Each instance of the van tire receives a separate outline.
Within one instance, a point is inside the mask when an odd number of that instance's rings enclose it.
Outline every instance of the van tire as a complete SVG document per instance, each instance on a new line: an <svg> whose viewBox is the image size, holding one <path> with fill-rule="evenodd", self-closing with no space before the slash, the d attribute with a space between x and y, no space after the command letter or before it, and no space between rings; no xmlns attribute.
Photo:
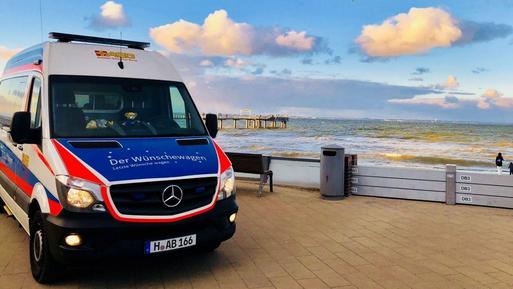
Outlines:
<svg viewBox="0 0 513 289"><path fill-rule="evenodd" d="M61 267L59 263L55 260L50 251L48 242L47 231L44 225L43 216L39 210L33 213L30 219L30 241L29 248L31 271L34 278L38 283L46 284L56 280Z"/></svg>
<svg viewBox="0 0 513 289"><path fill-rule="evenodd" d="M0 199L0 215L5 213L5 209L4 208L5 204L1 198Z"/></svg>

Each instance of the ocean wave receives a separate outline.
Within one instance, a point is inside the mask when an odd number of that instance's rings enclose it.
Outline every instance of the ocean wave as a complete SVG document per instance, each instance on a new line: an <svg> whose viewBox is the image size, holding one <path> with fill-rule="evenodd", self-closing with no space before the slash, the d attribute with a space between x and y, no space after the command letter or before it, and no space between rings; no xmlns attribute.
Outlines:
<svg viewBox="0 0 513 289"><path fill-rule="evenodd" d="M427 156L415 155L404 154L390 153L385 153L381 155L386 159L403 162L411 162L427 164L432 165L439 165L452 164L460 166L473 167L493 167L493 161L468 160L448 157Z"/></svg>
<svg viewBox="0 0 513 289"><path fill-rule="evenodd" d="M296 151L274 151L270 154L273 156L285 157L298 158L319 158L319 153L308 152Z"/></svg>

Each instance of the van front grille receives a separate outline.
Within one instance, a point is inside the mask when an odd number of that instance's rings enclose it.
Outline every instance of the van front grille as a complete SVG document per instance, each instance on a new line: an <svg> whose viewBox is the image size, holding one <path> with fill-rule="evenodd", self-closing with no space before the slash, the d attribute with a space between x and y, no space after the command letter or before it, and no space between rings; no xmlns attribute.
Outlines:
<svg viewBox="0 0 513 289"><path fill-rule="evenodd" d="M128 215L157 216L175 215L208 205L212 200L215 194L217 185L217 177L206 178L186 179L168 181L113 185L110 189L110 194L113 201L114 205L121 214ZM164 204L162 196L164 190L173 185L181 188L183 192L183 197L180 203L174 207L169 207Z"/></svg>

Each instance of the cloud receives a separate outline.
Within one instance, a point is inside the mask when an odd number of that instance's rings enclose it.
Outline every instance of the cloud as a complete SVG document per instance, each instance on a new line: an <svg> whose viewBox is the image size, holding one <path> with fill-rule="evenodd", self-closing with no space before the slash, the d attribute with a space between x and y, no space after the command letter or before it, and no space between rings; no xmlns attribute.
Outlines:
<svg viewBox="0 0 513 289"><path fill-rule="evenodd" d="M126 27L130 25L130 21L125 13L123 5L115 2L116 1L106 1L100 8L100 14L88 18L90 22L89 23L88 27L94 30L101 31L108 29L114 29L122 27Z"/></svg>
<svg viewBox="0 0 513 289"><path fill-rule="evenodd" d="M333 64L340 64L342 59L341 56L332 56L334 57L325 60L324 63L328 65Z"/></svg>
<svg viewBox="0 0 513 289"><path fill-rule="evenodd" d="M224 63L225 66L228 67L234 68L241 69L249 65L249 63L245 61L240 58L228 58Z"/></svg>
<svg viewBox="0 0 513 289"><path fill-rule="evenodd" d="M448 89L446 90L453 90L457 89L460 85L460 84L456 77L452 75L449 75L444 83L434 85L434 88L442 90Z"/></svg>
<svg viewBox="0 0 513 289"><path fill-rule="evenodd" d="M293 73L292 72L290 69L285 68L280 71L276 70L271 70L270 73L272 74L280 77L289 76Z"/></svg>
<svg viewBox="0 0 513 289"><path fill-rule="evenodd" d="M380 25L367 25L363 27L360 35L356 40L365 54L372 57L390 57L415 54L424 53L436 47L449 47L462 36L462 32L456 20L449 13L442 9L429 7L430 8L411 8L408 13L402 13L394 16L386 20Z"/></svg>
<svg viewBox="0 0 513 289"><path fill-rule="evenodd" d="M459 99L454 96L445 96L441 97L437 95L428 95L430 96L422 95L417 95L412 98L406 99L389 99L388 102L398 104L417 105L421 105L436 106L445 109L454 109L459 107L460 103Z"/></svg>
<svg viewBox="0 0 513 289"><path fill-rule="evenodd" d="M489 70L483 67L477 67L471 71L473 72L471 73L478 74L489 71Z"/></svg>
<svg viewBox="0 0 513 289"><path fill-rule="evenodd" d="M254 71L250 72L254 75L259 75L263 74L264 70L264 67L257 67Z"/></svg>
<svg viewBox="0 0 513 289"><path fill-rule="evenodd" d="M303 31L287 30L277 27L270 28L260 27L255 27L247 23L236 22L230 18L226 10L217 10L207 16L201 25L181 19L175 22L156 27L150 29L150 37L159 45L174 53L187 54L198 54L223 56L246 55L271 55L304 54L320 52L330 52L322 38L310 35Z"/></svg>
<svg viewBox="0 0 513 289"><path fill-rule="evenodd" d="M4 46L0 46L0 61L6 61L20 51L22 50L18 48L11 49Z"/></svg>
<svg viewBox="0 0 513 289"><path fill-rule="evenodd" d="M506 97L501 93L494 89L488 89L482 94L477 103L477 107L481 109L487 110L493 108L513 108L513 97Z"/></svg>
<svg viewBox="0 0 513 289"><path fill-rule="evenodd" d="M299 32L293 31L290 31L276 37L276 43L281 46L289 48L293 50L302 51L310 51L313 47L315 40L315 38L311 36L307 36L305 31Z"/></svg>
<svg viewBox="0 0 513 289"><path fill-rule="evenodd" d="M212 60L208 59L206 59L202 60L199 64L200 66L205 67L211 67L215 66L215 65Z"/></svg>
<svg viewBox="0 0 513 289"><path fill-rule="evenodd" d="M431 72L430 71L430 69L425 67L417 67L414 72L410 73L413 75L421 75L427 73Z"/></svg>
<svg viewBox="0 0 513 289"><path fill-rule="evenodd" d="M302 59L301 63L305 65L312 65L313 63L313 59L309 57L304 57L306 58Z"/></svg>
<svg viewBox="0 0 513 289"><path fill-rule="evenodd" d="M456 77L452 75L449 75L445 84L444 85L445 88L448 89L455 89L459 87L459 83Z"/></svg>
<svg viewBox="0 0 513 289"><path fill-rule="evenodd" d="M414 78L410 78L409 81L417 81L420 82L425 80L421 77L412 77Z"/></svg>
<svg viewBox="0 0 513 289"><path fill-rule="evenodd" d="M342 111L352 111L363 117L377 118L382 117L414 117L412 113L404 109L398 110L396 105L389 104L386 100L393 97L402 98L410 98L417 94L426 94L434 91L428 88L400 86L356 80L336 79L317 79L282 77L283 74L292 74L293 72L286 68L280 71L268 72L274 76L242 77L233 77L217 75L206 75L194 77L194 81L198 84L191 92L202 111L210 111L226 113L235 112L242 108L250 108L256 113L274 113L284 110L292 106L305 109L310 112L310 116L326 116L322 111L331 110L342 112L339 116L343 116ZM185 80L190 76L184 76Z"/></svg>
<svg viewBox="0 0 513 289"><path fill-rule="evenodd" d="M295 76L293 71L289 76L274 75L282 70L276 70L272 73L266 69L265 73L259 74L261 67L263 71L265 66L248 66L241 71L245 74L211 74L217 69L229 69L224 67L225 57L211 57L176 54L168 54L190 89L196 103L202 112L236 113L242 108L250 108L256 113L288 113L296 115L323 117L341 117L395 119L436 119L454 121L513 122L512 118L502 108L494 106L488 109L481 109L476 106L480 97L464 91L441 91L431 86L405 86L374 82L335 78L302 78ZM457 107L444 109L440 105L397 103L389 102L390 99L408 99L416 97L441 97L445 107L450 107L452 103L458 103ZM200 66L200 61L210 59L214 65L214 69Z"/></svg>
<svg viewBox="0 0 513 289"><path fill-rule="evenodd" d="M505 24L500 24L489 22L482 23L471 21L462 21L460 25L463 32L462 38L458 40L457 44L464 44L472 42L484 42L493 40L499 38L505 38L513 33L513 27L509 25Z"/></svg>
<svg viewBox="0 0 513 289"><path fill-rule="evenodd" d="M513 29L510 25L490 23L481 23L470 21L460 21L443 9L434 7L420 8L413 7L406 13L401 13L387 19L380 24L368 25L363 26L361 33L355 40L356 44L359 45L360 51L368 57L373 58L385 58L426 53L432 49L437 48L450 47L456 45L463 45L475 42L489 41L498 38L506 37L512 33Z"/></svg>
<svg viewBox="0 0 513 289"><path fill-rule="evenodd" d="M392 99L388 100L389 103L425 106L435 106L446 109L457 109L464 108L468 109L472 107L481 110L506 109L513 108L513 97L506 97L501 93L494 89L488 89L478 98L461 98L449 95L443 96L436 94L417 95L408 99Z"/></svg>

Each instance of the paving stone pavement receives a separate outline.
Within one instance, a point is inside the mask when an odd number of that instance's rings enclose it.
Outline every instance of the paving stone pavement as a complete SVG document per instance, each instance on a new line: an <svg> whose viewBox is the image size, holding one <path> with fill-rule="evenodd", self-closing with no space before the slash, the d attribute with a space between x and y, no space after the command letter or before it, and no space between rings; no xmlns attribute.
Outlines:
<svg viewBox="0 0 513 289"><path fill-rule="evenodd" d="M29 272L28 252L28 237L13 219L0 214L0 288L209 288L342 288L347 289L388 288L392 289L417 288L513 288L513 210L465 206L448 206L444 204L354 196L340 201L328 201L319 199L318 192L277 186L274 193L266 192L262 198L255 197L257 184L249 182L238 182L238 200L240 207L237 232L234 238L224 243L216 252L206 255L179 255L156 259L143 259L111 263L99 262L94 265L73 267L62 281L51 286L42 286L34 282Z"/></svg>

